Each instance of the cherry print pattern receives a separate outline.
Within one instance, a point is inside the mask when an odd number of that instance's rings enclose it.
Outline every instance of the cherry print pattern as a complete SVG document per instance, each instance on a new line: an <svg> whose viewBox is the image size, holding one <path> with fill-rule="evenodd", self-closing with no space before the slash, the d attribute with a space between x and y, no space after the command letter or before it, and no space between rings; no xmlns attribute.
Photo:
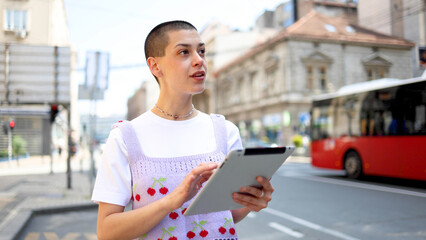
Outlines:
<svg viewBox="0 0 426 240"><path fill-rule="evenodd" d="M156 190L152 188L148 188L147 193L152 196L154 196L156 192Z"/></svg>
<svg viewBox="0 0 426 240"><path fill-rule="evenodd" d="M137 185L136 183L133 187L132 199L133 201L137 200L135 201L140 201L141 196L140 195L139 193L138 195L136 191Z"/></svg>
<svg viewBox="0 0 426 240"><path fill-rule="evenodd" d="M203 220L199 222L193 221L195 222L193 222L195 226L192 230L187 233L187 237L190 239L194 238L196 236L195 231L199 228L202 230L199 233L200 236L204 238L208 235L208 231L203 228L203 224L204 225L208 222L204 220Z"/></svg>
<svg viewBox="0 0 426 240"><path fill-rule="evenodd" d="M232 225L233 222L231 218L227 219L228 218L225 218L225 222L223 226L221 226L218 230L222 235L226 233L227 230L226 227L228 224L230 228L229 227L229 232L231 235L235 235L235 230Z"/></svg>
<svg viewBox="0 0 426 240"><path fill-rule="evenodd" d="M173 232L176 228L176 226L170 226L172 227L168 227L168 229L162 228L163 231L161 237L157 239L160 240L162 240L166 234L169 236L168 240L177 240L177 238L170 232Z"/></svg>
<svg viewBox="0 0 426 240"><path fill-rule="evenodd" d="M167 178L159 177L161 178L157 179L153 177L152 179L154 180L154 181L151 187L147 189L147 193L151 196L154 196L156 193L155 187L157 183L162 187L159 190L159 192L163 195L167 194L169 190L168 189L168 188L163 185L162 182L164 182L168 179Z"/></svg>
<svg viewBox="0 0 426 240"><path fill-rule="evenodd" d="M169 215L170 218L174 220L178 218L179 216L180 215L176 212L171 212Z"/></svg>

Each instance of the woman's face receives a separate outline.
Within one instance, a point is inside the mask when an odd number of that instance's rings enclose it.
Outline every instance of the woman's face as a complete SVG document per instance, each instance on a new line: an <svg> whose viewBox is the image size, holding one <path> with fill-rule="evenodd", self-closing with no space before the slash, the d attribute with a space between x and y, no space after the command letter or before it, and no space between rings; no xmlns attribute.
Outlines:
<svg viewBox="0 0 426 240"><path fill-rule="evenodd" d="M165 56L161 57L156 57L160 74L159 78L161 89L161 91L166 91L167 94L176 95L184 94L184 95L201 93L205 87L205 80L207 72L207 65L205 57L205 45L202 41L197 31L193 30L177 30L168 33L169 39L169 43L165 50Z"/></svg>

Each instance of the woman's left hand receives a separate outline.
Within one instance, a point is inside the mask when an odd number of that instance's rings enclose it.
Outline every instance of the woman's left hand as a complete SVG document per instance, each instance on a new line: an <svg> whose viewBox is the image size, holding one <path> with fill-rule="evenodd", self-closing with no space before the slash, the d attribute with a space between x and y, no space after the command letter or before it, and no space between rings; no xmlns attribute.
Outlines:
<svg viewBox="0 0 426 240"><path fill-rule="evenodd" d="M257 212L265 208L267 208L268 204L272 199L272 194L274 189L270 181L260 176L256 178L256 179L262 187L261 189L254 187L248 186L244 186L241 188L239 193L233 193L233 197L234 201L244 206L250 210Z"/></svg>

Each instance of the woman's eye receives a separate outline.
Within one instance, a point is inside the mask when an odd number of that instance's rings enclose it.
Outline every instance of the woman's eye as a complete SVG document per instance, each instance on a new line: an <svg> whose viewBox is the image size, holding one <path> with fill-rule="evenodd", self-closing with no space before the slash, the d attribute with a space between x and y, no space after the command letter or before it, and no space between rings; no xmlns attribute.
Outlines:
<svg viewBox="0 0 426 240"><path fill-rule="evenodd" d="M178 53L181 55L183 55L188 54L188 50L183 50Z"/></svg>
<svg viewBox="0 0 426 240"><path fill-rule="evenodd" d="M199 52L200 55L205 55L206 51L205 49L200 49Z"/></svg>

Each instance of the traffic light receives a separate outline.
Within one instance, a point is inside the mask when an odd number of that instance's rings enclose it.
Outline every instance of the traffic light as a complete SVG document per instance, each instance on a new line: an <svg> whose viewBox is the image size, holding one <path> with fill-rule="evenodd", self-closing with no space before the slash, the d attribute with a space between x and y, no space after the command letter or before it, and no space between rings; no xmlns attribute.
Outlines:
<svg viewBox="0 0 426 240"><path fill-rule="evenodd" d="M13 130L15 126L15 121L11 120L9 123L9 126L11 130Z"/></svg>
<svg viewBox="0 0 426 240"><path fill-rule="evenodd" d="M54 104L52 105L51 106L50 117L50 121L52 124L55 120L56 116L58 113L58 106Z"/></svg>

